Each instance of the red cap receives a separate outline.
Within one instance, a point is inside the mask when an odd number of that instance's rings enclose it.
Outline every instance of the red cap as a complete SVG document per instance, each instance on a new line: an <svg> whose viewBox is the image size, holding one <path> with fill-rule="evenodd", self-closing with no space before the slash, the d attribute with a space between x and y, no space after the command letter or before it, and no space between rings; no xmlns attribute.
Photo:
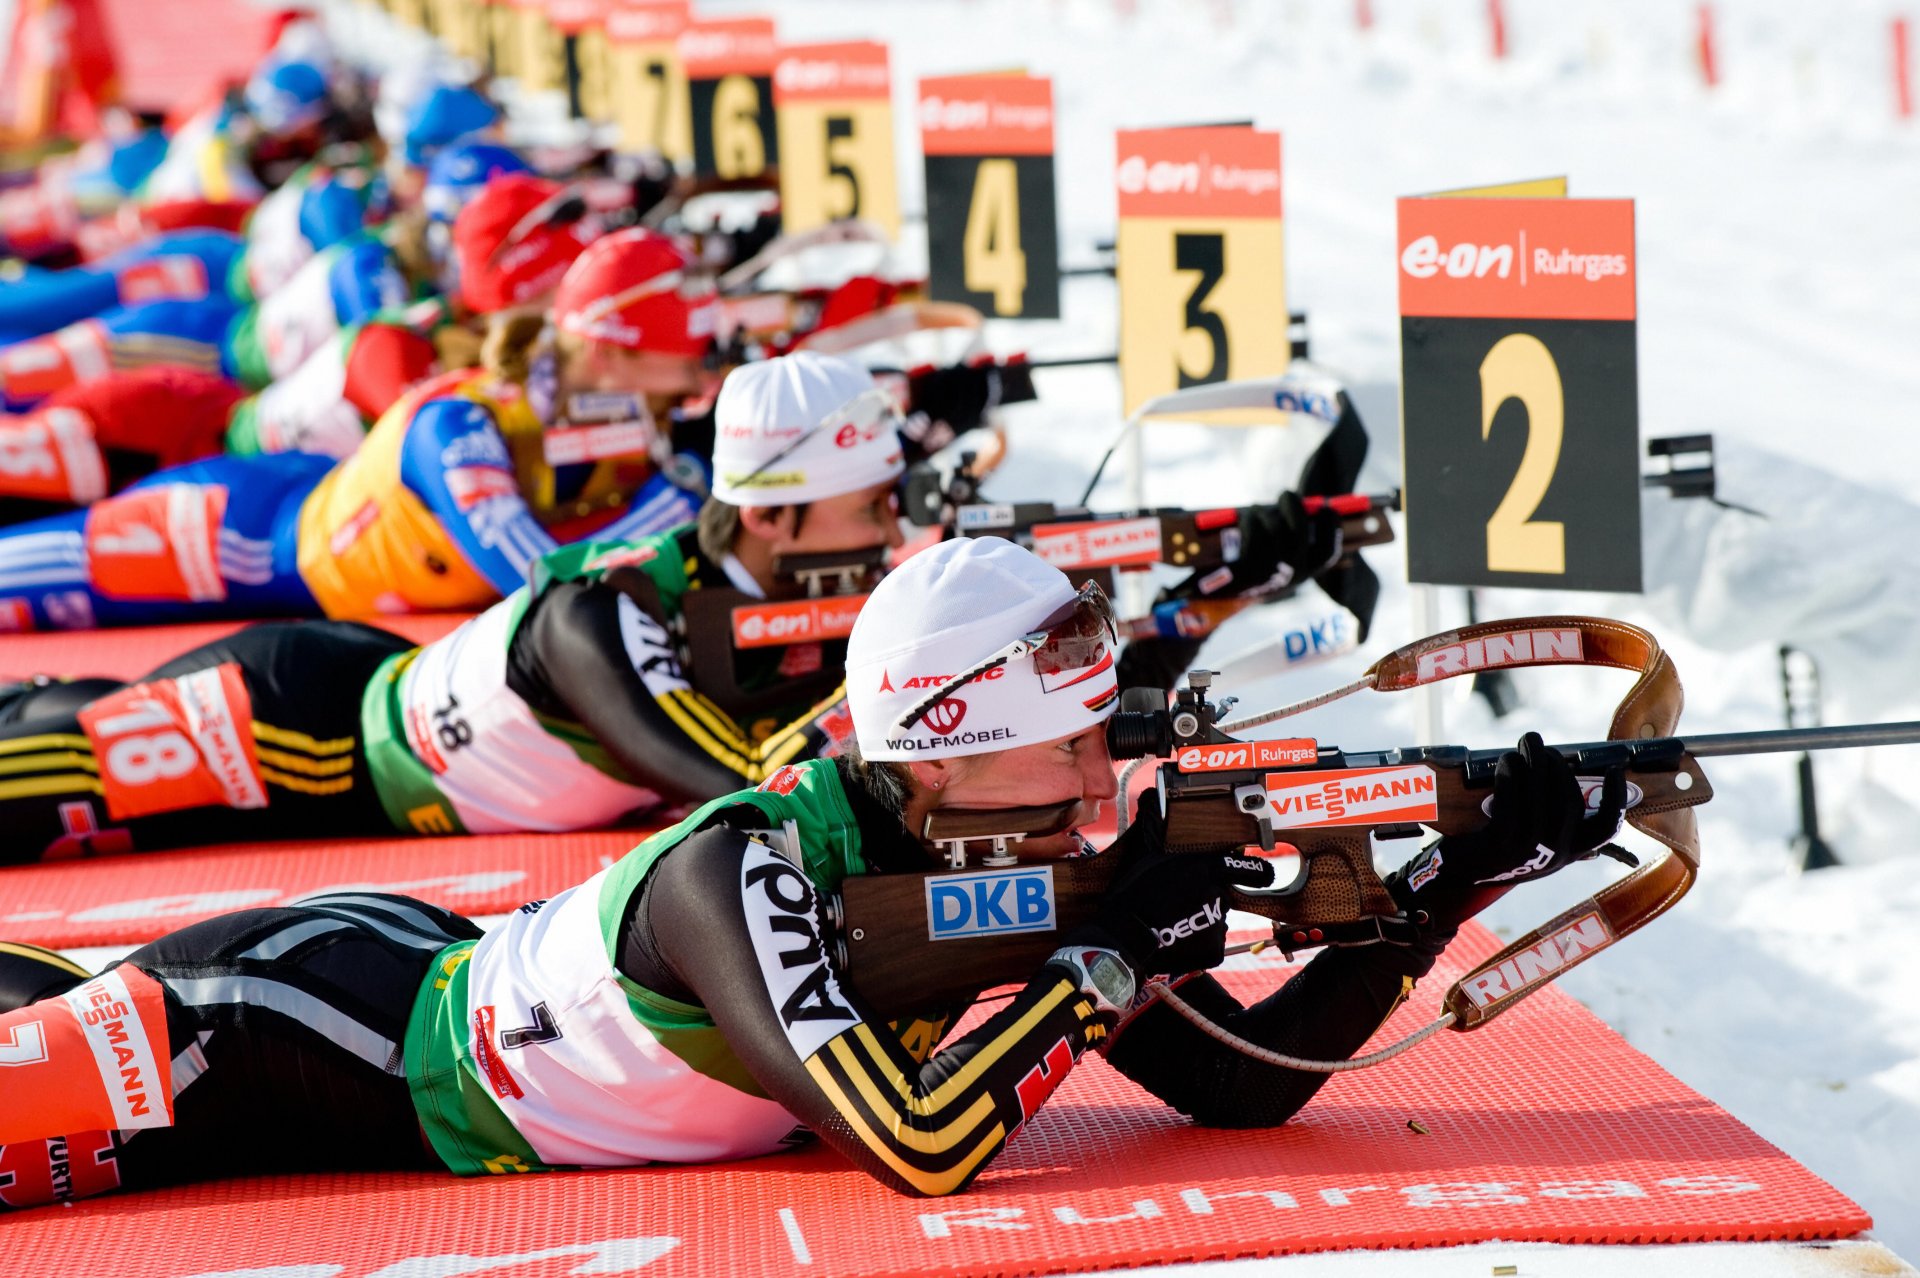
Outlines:
<svg viewBox="0 0 1920 1278"><path fill-rule="evenodd" d="M488 313L528 302L551 290L597 234L598 222L584 217L555 221L555 214L581 209L572 193L560 184L528 173L497 175L456 216L452 236L458 269L460 301L473 312Z"/></svg>
<svg viewBox="0 0 1920 1278"><path fill-rule="evenodd" d="M561 330L622 347L695 357L704 354L712 341L718 307L712 287L689 279L694 260L667 236L637 226L599 238L567 271L554 297L554 321Z"/></svg>

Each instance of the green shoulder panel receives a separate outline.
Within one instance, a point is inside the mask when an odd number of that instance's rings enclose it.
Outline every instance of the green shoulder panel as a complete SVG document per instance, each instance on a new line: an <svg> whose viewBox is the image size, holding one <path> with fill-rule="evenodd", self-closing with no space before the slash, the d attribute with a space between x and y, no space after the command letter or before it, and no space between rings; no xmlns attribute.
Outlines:
<svg viewBox="0 0 1920 1278"><path fill-rule="evenodd" d="M656 860L709 822L718 810L743 805L759 808L766 816L766 829L780 831L786 821L793 821L798 832L804 871L819 890L832 892L847 875L865 873L868 867L860 847L858 827L832 759L812 759L781 767L757 788L734 792L706 802L679 822L648 837L609 869L603 882L599 906L602 936L610 960L618 960L617 932L627 904Z"/></svg>
<svg viewBox="0 0 1920 1278"><path fill-rule="evenodd" d="M529 575L529 587L536 596L557 581L598 580L616 568L633 567L650 577L667 611L677 615L682 597L692 588L694 525L686 524L643 538L621 541L587 541L564 546L536 561Z"/></svg>

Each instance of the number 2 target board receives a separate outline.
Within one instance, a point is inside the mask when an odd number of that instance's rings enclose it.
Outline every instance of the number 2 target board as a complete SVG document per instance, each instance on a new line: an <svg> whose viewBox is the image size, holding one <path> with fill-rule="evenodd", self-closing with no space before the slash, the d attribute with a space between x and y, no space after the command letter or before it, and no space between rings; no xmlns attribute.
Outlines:
<svg viewBox="0 0 1920 1278"><path fill-rule="evenodd" d="M1634 224L1631 200L1419 198L1398 201L1398 269L1403 361L1403 458L1409 580L1419 583L1629 592L1641 590Z"/></svg>
<svg viewBox="0 0 1920 1278"><path fill-rule="evenodd" d="M1151 398L1190 386L1281 374L1291 358L1284 284L1280 134L1234 125L1119 132L1116 177L1118 200L1117 270L1120 296L1120 355L1125 409L1129 414Z"/></svg>
<svg viewBox="0 0 1920 1278"><path fill-rule="evenodd" d="M874 42L847 42L784 47L774 76L781 152L780 189L783 231L792 234L841 219L856 218L875 224L893 238L899 231L899 216L887 46Z"/></svg>
<svg viewBox="0 0 1920 1278"><path fill-rule="evenodd" d="M697 22L684 30L677 45L688 88L694 176L729 181L759 179L779 164L772 77L780 56L773 19L766 17L740 17Z"/></svg>
<svg viewBox="0 0 1920 1278"><path fill-rule="evenodd" d="M992 318L1060 318L1052 88L1050 80L1016 75L976 75L922 79L919 85L919 116L924 157L931 299L969 304Z"/></svg>

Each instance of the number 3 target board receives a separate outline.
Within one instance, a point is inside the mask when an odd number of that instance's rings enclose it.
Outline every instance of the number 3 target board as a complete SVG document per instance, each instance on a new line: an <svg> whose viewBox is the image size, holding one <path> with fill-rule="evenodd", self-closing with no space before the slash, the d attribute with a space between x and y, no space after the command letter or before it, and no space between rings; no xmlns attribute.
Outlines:
<svg viewBox="0 0 1920 1278"><path fill-rule="evenodd" d="M1409 580L1419 583L1630 592L1641 590L1634 224L1631 200L1418 198L1398 201L1398 264L1403 366L1403 457Z"/></svg>
<svg viewBox="0 0 1920 1278"><path fill-rule="evenodd" d="M1119 132L1117 265L1121 315L1120 359L1126 412L1131 413L1149 399L1189 386L1281 374L1291 358L1284 285L1280 134L1234 125Z"/></svg>
<svg viewBox="0 0 1920 1278"><path fill-rule="evenodd" d="M965 303L994 318L1060 318L1052 93L1050 80L1016 75L977 75L923 79L919 83L919 114L925 166L929 260L929 293L933 300Z"/></svg>
<svg viewBox="0 0 1920 1278"><path fill-rule="evenodd" d="M781 151L780 188L783 232L794 233L842 219L857 218L876 224L891 237L898 235L899 217L887 47L874 41L786 46L774 77Z"/></svg>
<svg viewBox="0 0 1920 1278"><path fill-rule="evenodd" d="M780 162L771 79L780 55L773 18L742 17L694 23L683 32L677 46L688 87L694 172L697 178L716 177L726 181L761 178Z"/></svg>

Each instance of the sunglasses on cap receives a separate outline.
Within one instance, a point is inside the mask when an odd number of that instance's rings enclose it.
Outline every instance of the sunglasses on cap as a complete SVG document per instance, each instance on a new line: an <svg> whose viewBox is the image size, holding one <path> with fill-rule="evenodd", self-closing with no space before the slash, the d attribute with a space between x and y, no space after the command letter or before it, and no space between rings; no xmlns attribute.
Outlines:
<svg viewBox="0 0 1920 1278"><path fill-rule="evenodd" d="M744 476L737 478L727 476L727 483L739 488L755 487L757 478L792 454L802 445L823 431L853 430L856 438L870 438L882 425L897 433L903 424L892 397L882 388L874 387L863 391L803 430L794 438Z"/></svg>
<svg viewBox="0 0 1920 1278"><path fill-rule="evenodd" d="M702 288L703 278L685 270L676 269L666 271L611 295L597 300L580 310L571 327L587 330L629 305L649 297L676 291L690 300L706 297L714 292L709 284Z"/></svg>
<svg viewBox="0 0 1920 1278"><path fill-rule="evenodd" d="M1045 692L1059 691L1089 678L1110 666L1118 641L1117 623L1110 600L1096 583L1089 580L1081 586L1074 598L1035 628L966 670L947 679L894 723L894 733L906 732L942 700L992 669L1030 655ZM1048 686L1055 677L1062 681Z"/></svg>
<svg viewBox="0 0 1920 1278"><path fill-rule="evenodd" d="M567 226L582 221L589 212L585 198L570 187L557 192L531 209L520 218L488 255L486 261L488 266L496 265L504 253L521 243L537 231Z"/></svg>

